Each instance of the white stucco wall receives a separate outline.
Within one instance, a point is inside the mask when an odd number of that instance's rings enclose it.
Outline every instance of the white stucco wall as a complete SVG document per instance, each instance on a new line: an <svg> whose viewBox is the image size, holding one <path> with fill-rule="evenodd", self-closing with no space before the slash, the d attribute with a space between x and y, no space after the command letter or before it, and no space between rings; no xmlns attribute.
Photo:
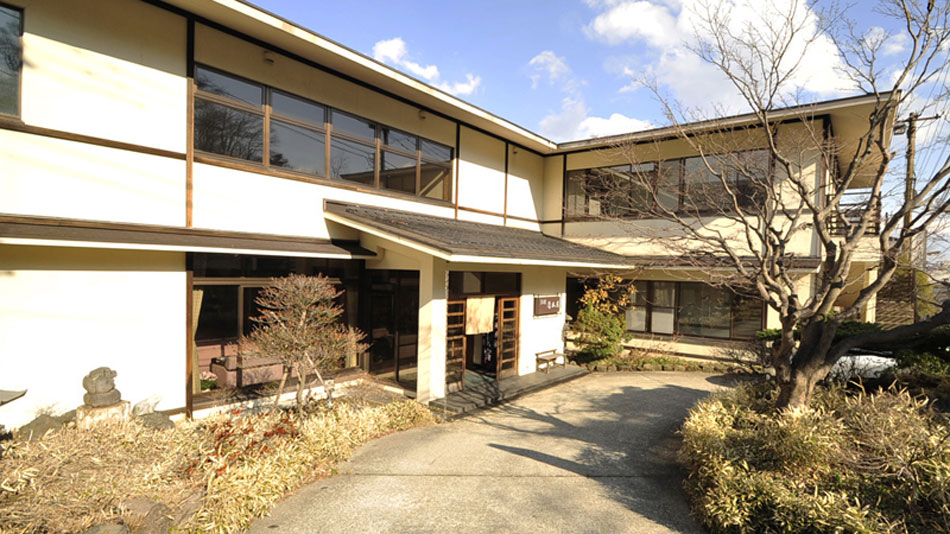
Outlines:
<svg viewBox="0 0 950 534"><path fill-rule="evenodd" d="M107 366L117 371L116 384L124 399L133 403L155 394L162 395L159 410L182 408L185 402L186 352L186 279L184 254L39 247L0 246L0 389L28 389L27 396L0 408L0 424L12 429L27 422L41 411L62 413L83 404L82 378L96 367Z"/></svg>
<svg viewBox="0 0 950 534"><path fill-rule="evenodd" d="M24 19L22 93L22 120L28 124L184 153L186 143L187 98L186 69L186 22L183 17L145 3L120 0L97 0L93 2L77 2L73 0L27 0L17 3L25 7Z"/></svg>
<svg viewBox="0 0 950 534"><path fill-rule="evenodd" d="M177 226L185 226L185 162L181 160L0 129L0 179L0 212L15 214Z"/></svg>

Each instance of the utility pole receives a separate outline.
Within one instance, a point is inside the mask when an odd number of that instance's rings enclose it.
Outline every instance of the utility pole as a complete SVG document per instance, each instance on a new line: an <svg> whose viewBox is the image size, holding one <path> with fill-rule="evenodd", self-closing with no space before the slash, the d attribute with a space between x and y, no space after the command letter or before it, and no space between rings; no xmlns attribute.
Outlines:
<svg viewBox="0 0 950 534"><path fill-rule="evenodd" d="M901 122L906 124L907 145L906 150L906 166L904 204L906 209L903 220L904 232L908 231L912 224L914 212L914 199L916 195L915 162L917 122L923 120L931 120L939 118L940 114L921 118L919 113L911 112L906 120ZM913 313L915 322L919 321L917 277L916 267L914 263L914 256L915 240L911 238L904 243L903 254L911 281L911 289L913 296ZM926 236L921 234L920 239L926 240Z"/></svg>

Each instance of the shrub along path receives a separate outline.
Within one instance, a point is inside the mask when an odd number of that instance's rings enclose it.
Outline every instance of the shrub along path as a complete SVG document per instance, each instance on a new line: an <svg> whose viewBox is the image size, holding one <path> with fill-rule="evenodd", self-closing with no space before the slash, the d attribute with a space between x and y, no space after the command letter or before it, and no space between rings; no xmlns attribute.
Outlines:
<svg viewBox="0 0 950 534"><path fill-rule="evenodd" d="M727 377L700 373L646 372L590 375L453 422L387 436L358 449L350 461L340 466L340 475L311 484L276 506L270 516L252 523L250 533L369 532L635 532L639 533L704 532L691 517L682 487L683 473L674 461L679 442L676 433L693 403L728 381Z"/></svg>

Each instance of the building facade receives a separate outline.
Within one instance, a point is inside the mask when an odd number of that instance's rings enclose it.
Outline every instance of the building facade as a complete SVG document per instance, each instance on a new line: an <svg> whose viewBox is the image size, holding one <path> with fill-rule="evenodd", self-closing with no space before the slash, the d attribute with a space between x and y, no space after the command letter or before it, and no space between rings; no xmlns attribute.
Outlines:
<svg viewBox="0 0 950 534"><path fill-rule="evenodd" d="M562 333L581 278L603 272L636 273L638 297L626 316L635 344L662 341L670 352L711 357L778 320L758 302L704 283L709 273L691 264L679 264L658 237L671 230L662 220L606 221L608 208L578 184L600 168L633 173L630 157L609 149L621 141L639 151L637 164L685 173L698 154L665 130L557 144L249 4L228 0L105 0L79 3L66 0L1 0L0 5L0 249L0 389L29 389L26 397L0 409L0 423L13 427L42 411L63 412L81 403L83 375L104 364L118 371L117 386L128 401L161 395L160 410L188 413L233 398L202 390L201 377L213 378L219 389L252 389L274 379L274 362L240 360L234 344L253 327L256 294L272 277L295 273L329 275L342 289L343 320L367 333L368 354L348 359L348 366L404 384L423 402L443 397L473 371L500 378L536 372L536 353L564 349ZM816 105L809 120L828 122L841 134L858 123L870 104L861 97ZM792 252L803 259L796 272L805 296L816 272L817 241L803 233ZM816 162L809 169L819 191L829 172ZM754 152L763 141L750 135L742 149ZM669 202L677 202L680 181L670 181ZM629 225L635 225L653 238L634 238ZM752 121L736 117L737 127Z"/></svg>

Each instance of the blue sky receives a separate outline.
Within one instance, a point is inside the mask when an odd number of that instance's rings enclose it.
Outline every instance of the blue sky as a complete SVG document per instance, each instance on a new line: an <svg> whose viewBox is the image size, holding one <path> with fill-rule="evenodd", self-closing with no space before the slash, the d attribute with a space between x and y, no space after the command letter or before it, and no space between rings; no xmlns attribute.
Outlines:
<svg viewBox="0 0 950 534"><path fill-rule="evenodd" d="M744 111L728 83L715 70L699 61L684 47L693 31L688 0L574 0L514 1L350 0L346 2L306 2L299 0L254 0L257 5L431 84L443 88L480 107L556 141L627 132L665 123L659 106L649 91L632 83L635 76L650 75L657 79L665 92L687 106L711 113ZM834 68L837 59L826 42L817 43L795 85L806 88L806 100L820 100L855 94ZM854 12L863 28L885 23L859 4ZM888 40L891 61L907 46L898 36ZM751 7L739 5L735 18L742 18ZM739 4L761 5L755 0L732 0ZM780 3L792 0L769 0Z"/></svg>

